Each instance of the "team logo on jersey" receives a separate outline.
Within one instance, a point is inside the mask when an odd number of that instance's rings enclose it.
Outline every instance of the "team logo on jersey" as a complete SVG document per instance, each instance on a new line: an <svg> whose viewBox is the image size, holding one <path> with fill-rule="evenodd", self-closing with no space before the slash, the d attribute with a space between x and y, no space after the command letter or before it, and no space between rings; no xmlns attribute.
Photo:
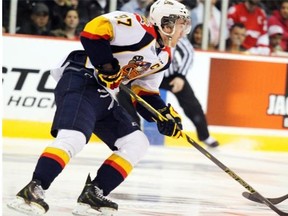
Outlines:
<svg viewBox="0 0 288 216"><path fill-rule="evenodd" d="M121 69L123 73L123 79L126 80L130 80L141 75L147 71L150 68L151 64L152 63L143 61L144 59L144 57L142 56L137 56L139 55L135 56L134 56L132 60L129 61L127 65L123 66Z"/></svg>

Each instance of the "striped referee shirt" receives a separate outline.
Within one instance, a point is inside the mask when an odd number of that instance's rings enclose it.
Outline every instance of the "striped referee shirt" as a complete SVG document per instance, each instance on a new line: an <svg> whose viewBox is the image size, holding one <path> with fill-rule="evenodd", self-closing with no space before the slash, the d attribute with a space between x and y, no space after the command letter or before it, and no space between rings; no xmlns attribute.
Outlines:
<svg viewBox="0 0 288 216"><path fill-rule="evenodd" d="M176 47L171 50L172 54L172 61L168 70L165 71L165 77L176 76L186 76L190 69L191 69L193 60L194 53L194 49L187 37L182 37L178 42L176 46Z"/></svg>

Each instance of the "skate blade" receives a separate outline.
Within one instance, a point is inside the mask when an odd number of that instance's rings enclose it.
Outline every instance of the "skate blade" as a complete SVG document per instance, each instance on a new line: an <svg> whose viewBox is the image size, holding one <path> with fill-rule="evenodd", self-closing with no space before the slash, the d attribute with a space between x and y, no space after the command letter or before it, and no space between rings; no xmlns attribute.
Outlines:
<svg viewBox="0 0 288 216"><path fill-rule="evenodd" d="M32 202L30 204L26 203L24 199L20 197L17 196L16 198L6 205L10 208L19 212L24 213L27 215L34 216L44 215L46 212L44 208L40 205L36 203Z"/></svg>
<svg viewBox="0 0 288 216"><path fill-rule="evenodd" d="M98 210L98 211L92 208L91 207L90 205L81 203L77 203L77 205L72 212L73 215L82 216L116 216L116 212L118 212L114 209L108 208L103 207Z"/></svg>

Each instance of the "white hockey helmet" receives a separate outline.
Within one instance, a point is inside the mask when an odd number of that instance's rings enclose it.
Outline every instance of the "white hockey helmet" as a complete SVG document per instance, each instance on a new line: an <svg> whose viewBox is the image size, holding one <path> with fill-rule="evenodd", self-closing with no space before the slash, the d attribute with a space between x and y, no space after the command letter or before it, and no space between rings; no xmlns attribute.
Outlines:
<svg viewBox="0 0 288 216"><path fill-rule="evenodd" d="M150 19L153 25L157 26L160 30L162 32L167 35L168 34L163 31L163 27L166 25L171 26L174 30L172 34L173 34L175 30L174 26L175 28L175 23L177 19L184 19L186 24L185 31L185 35L189 33L191 29L191 20L189 12L184 5L176 0L157 0L156 2L151 5L150 12Z"/></svg>

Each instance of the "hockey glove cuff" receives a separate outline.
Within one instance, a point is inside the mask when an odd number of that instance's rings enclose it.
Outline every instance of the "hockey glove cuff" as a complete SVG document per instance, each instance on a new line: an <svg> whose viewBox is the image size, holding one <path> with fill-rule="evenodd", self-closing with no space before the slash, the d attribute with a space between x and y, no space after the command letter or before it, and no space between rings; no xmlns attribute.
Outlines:
<svg viewBox="0 0 288 216"><path fill-rule="evenodd" d="M162 109L158 110L163 116L167 118L167 120L159 121L157 121L157 125L158 129L161 134L175 138L179 138L181 135L182 126L181 119L180 115L176 112L170 104L167 105L169 106L167 106Z"/></svg>
<svg viewBox="0 0 288 216"><path fill-rule="evenodd" d="M113 89L117 88L120 84L122 80L122 71L119 64L118 60L115 57L111 63L112 67L112 69L110 70L106 70L101 67L97 67L96 70L96 76L99 83L104 86L108 88Z"/></svg>

